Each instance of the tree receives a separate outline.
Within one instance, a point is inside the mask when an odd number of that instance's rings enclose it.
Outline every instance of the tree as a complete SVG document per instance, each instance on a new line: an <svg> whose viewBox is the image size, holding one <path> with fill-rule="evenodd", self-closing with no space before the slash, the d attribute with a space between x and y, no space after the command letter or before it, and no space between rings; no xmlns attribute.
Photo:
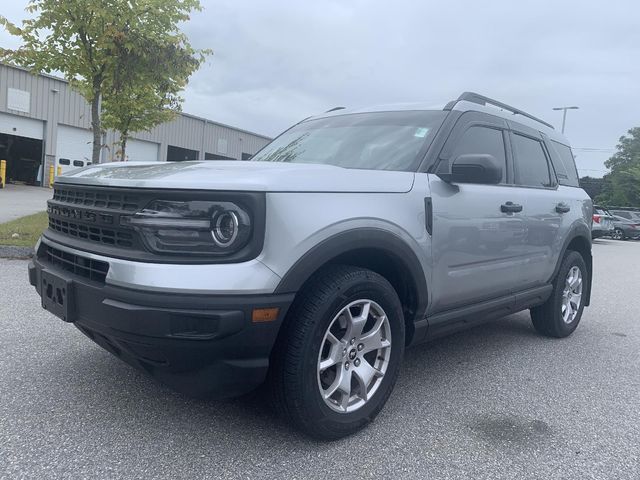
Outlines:
<svg viewBox="0 0 640 480"><path fill-rule="evenodd" d="M118 56L123 50L134 52L145 49L146 42L162 49L171 47L192 58L199 66L207 52L200 52L193 49L178 28L179 23L188 20L190 11L202 9L199 0L30 0L26 10L38 16L23 21L19 27L0 15L0 22L8 32L22 39L22 46L15 50L0 49L0 60L25 67L35 73L59 71L63 73L73 87L79 91L91 106L91 122L93 134L93 147L92 162L99 163L102 129L100 110L101 102L108 104L113 101L111 96L119 91L112 85L123 60ZM157 75L173 70L161 64L154 64L153 69ZM145 95L145 100L156 99L151 95ZM187 83L185 78L173 85ZM149 120L154 120L161 117L152 116Z"/></svg>
<svg viewBox="0 0 640 480"><path fill-rule="evenodd" d="M592 199L596 198L603 190L604 180L603 178L599 178L587 176L579 178L580 187L583 188Z"/></svg>
<svg viewBox="0 0 640 480"><path fill-rule="evenodd" d="M620 170L640 164L640 126L629 130L625 136L620 137L617 147L618 152L615 153L610 159L605 162L605 166L612 171Z"/></svg>
<svg viewBox="0 0 640 480"><path fill-rule="evenodd" d="M596 201L599 204L611 206L640 206L640 165L613 172L605 176L604 183L603 192L597 196Z"/></svg>
<svg viewBox="0 0 640 480"><path fill-rule="evenodd" d="M612 171L604 176L602 192L595 200L600 204L615 206L640 206L640 126L629 130L626 135L621 137L617 146L617 152L604 164Z"/></svg>
<svg viewBox="0 0 640 480"><path fill-rule="evenodd" d="M117 54L117 62L108 83L109 90L102 105L104 126L120 132L118 155L122 161L126 159L126 147L130 133L149 129L156 125L170 120L176 116L181 109L182 99L179 94L184 89L191 74L197 70L208 51L195 52L182 37L175 38L175 42L157 42L153 39L138 37L128 25L126 35L116 42ZM163 65L160 70L157 65Z"/></svg>

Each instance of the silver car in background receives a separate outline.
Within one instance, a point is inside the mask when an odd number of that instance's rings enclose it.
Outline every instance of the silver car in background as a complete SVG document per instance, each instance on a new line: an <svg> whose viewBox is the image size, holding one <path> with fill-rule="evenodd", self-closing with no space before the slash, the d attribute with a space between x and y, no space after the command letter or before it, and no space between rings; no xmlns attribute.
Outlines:
<svg viewBox="0 0 640 480"><path fill-rule="evenodd" d="M612 236L614 232L613 217L606 209L598 206L593 207L592 225L591 234L593 240L605 236Z"/></svg>
<svg viewBox="0 0 640 480"><path fill-rule="evenodd" d="M637 239L640 237L640 220L634 221L615 215L613 215L613 231L611 236L614 240L618 240Z"/></svg>

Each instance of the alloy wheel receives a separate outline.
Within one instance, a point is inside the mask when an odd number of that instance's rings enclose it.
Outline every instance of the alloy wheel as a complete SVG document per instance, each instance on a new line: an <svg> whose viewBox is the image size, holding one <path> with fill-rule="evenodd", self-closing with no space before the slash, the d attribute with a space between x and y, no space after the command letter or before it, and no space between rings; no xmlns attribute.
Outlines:
<svg viewBox="0 0 640 480"><path fill-rule="evenodd" d="M569 271L566 278L565 287L563 291L561 313L564 322L568 324L572 323L578 313L581 305L583 286L583 280L581 272L578 266L573 266Z"/></svg>
<svg viewBox="0 0 640 480"><path fill-rule="evenodd" d="M320 395L327 406L338 413L350 413L364 406L378 389L388 368L391 350L391 331L388 317L380 305L368 299L359 299L348 304L331 321L321 344L317 365L317 376Z"/></svg>

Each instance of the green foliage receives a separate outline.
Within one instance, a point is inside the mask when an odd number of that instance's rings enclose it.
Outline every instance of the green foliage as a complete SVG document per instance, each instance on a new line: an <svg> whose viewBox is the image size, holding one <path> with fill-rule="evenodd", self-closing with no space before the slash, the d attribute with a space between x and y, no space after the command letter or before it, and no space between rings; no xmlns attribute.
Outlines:
<svg viewBox="0 0 640 480"><path fill-rule="evenodd" d="M190 12L201 10L200 0L30 0L26 10L38 16L23 21L19 27L0 15L0 23L8 32L22 39L22 45L16 50L0 49L0 60L28 68L35 73L60 71L92 106L92 126L94 133L94 162L98 161L102 127L98 106L101 99L107 127L127 133L147 129L168 119L178 110L182 100L178 94L185 86L189 77L200 65L209 51L195 51L177 25L188 20ZM131 112L123 118L123 112Z"/></svg>
<svg viewBox="0 0 640 480"><path fill-rule="evenodd" d="M46 212L43 212L23 217L4 223L0 224L0 245L22 246L29 247L34 246L41 234L48 227L48 218Z"/></svg>
<svg viewBox="0 0 640 480"><path fill-rule="evenodd" d="M629 129L627 135L621 137L617 146L618 151L604 164L612 171L603 177L602 193L595 198L596 202L603 205L620 206L640 206L640 127Z"/></svg>
<svg viewBox="0 0 640 480"><path fill-rule="evenodd" d="M583 188L592 199L596 198L602 191L604 186L604 179L594 177L587 176L579 178L580 187Z"/></svg>
<svg viewBox="0 0 640 480"><path fill-rule="evenodd" d="M196 51L190 46L185 36L178 32L149 36L144 31L144 25L134 25L141 20L136 15L126 27L121 37L114 40L117 60L108 82L108 92L102 104L104 125L121 133L119 157L126 158L126 143L131 132L148 130L158 124L171 120L181 109L182 99L180 93L186 85L190 76L200 67L210 50Z"/></svg>

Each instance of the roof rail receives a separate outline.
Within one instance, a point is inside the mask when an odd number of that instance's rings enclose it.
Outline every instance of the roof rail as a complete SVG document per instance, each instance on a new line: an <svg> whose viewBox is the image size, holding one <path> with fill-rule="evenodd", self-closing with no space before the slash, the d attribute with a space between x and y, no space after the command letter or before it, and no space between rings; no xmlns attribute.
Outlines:
<svg viewBox="0 0 640 480"><path fill-rule="evenodd" d="M472 92L465 92L460 95L456 101L450 102L444 109L451 109L458 101L467 101L482 105L492 105L511 112L517 115L521 115L540 123L554 130L554 126L540 119L521 110L485 96Z"/></svg>
<svg viewBox="0 0 640 480"><path fill-rule="evenodd" d="M343 109L347 108L343 106L338 106L333 108L332 108L328 110L325 112L323 113L327 113Z"/></svg>

